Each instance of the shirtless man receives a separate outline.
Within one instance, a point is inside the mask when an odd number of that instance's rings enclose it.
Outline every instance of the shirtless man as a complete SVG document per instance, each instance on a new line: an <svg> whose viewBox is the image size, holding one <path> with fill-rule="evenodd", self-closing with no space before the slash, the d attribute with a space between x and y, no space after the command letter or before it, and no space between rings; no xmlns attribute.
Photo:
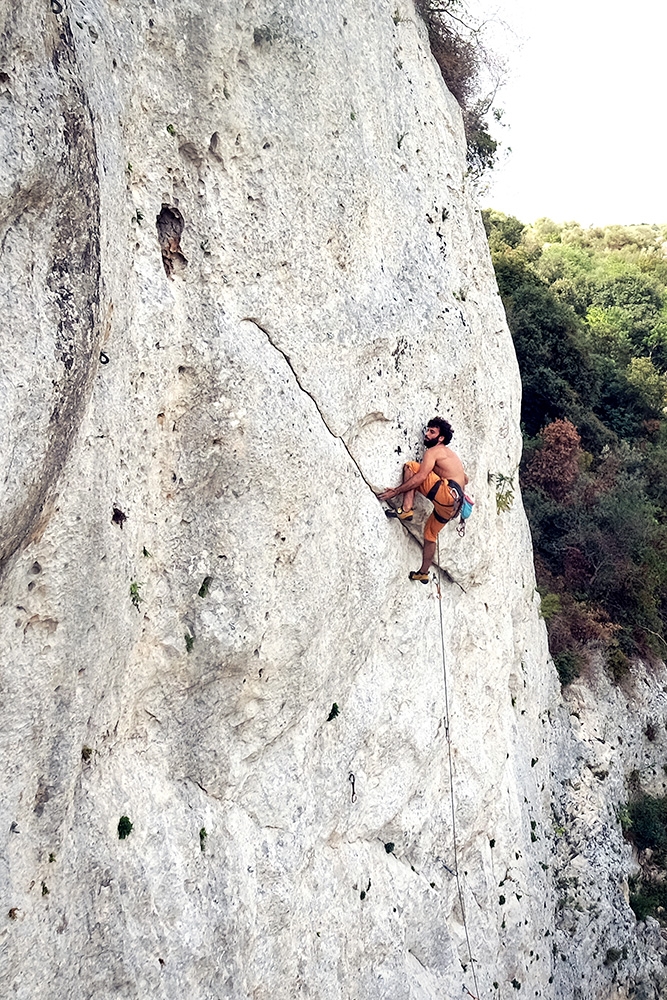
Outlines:
<svg viewBox="0 0 667 1000"><path fill-rule="evenodd" d="M435 418L429 421L425 429L424 443L426 450L421 463L410 461L404 464L402 485L398 487L385 490L378 495L378 499L386 501L401 494L404 495L403 506L385 511L386 515L405 521L412 520L415 491L419 492L432 501L434 509L424 528L423 560L419 570L410 572L410 580L428 583L429 572L435 553L437 535L444 525L458 515L468 479L458 455L448 446L453 434L451 426L445 419Z"/></svg>

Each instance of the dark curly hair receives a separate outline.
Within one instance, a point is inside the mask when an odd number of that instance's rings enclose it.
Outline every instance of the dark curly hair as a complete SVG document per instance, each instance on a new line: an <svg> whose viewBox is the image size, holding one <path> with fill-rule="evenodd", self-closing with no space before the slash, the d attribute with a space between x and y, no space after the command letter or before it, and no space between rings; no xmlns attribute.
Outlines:
<svg viewBox="0 0 667 1000"><path fill-rule="evenodd" d="M427 426L437 428L440 436L444 437L444 444L449 445L453 435L453 430L449 422L441 418L436 417L428 422Z"/></svg>

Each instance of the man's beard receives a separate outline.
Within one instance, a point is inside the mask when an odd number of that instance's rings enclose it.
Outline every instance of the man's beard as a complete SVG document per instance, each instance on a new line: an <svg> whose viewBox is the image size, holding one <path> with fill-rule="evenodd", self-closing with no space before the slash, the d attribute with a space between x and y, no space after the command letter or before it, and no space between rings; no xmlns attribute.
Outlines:
<svg viewBox="0 0 667 1000"><path fill-rule="evenodd" d="M427 449L435 446L440 443L438 438L434 439L424 438L424 445Z"/></svg>

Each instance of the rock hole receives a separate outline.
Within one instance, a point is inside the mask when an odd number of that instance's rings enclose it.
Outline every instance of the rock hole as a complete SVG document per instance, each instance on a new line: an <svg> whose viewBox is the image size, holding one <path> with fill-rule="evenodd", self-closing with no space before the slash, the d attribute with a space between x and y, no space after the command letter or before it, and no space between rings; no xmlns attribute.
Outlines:
<svg viewBox="0 0 667 1000"><path fill-rule="evenodd" d="M201 158L194 143L190 142L187 142L179 146L179 154L187 161L198 167L201 163Z"/></svg>
<svg viewBox="0 0 667 1000"><path fill-rule="evenodd" d="M169 278L183 269L188 263L181 250L180 243L180 238L184 228L184 218L178 209L163 203L161 211L156 220L156 224L165 272Z"/></svg>
<svg viewBox="0 0 667 1000"><path fill-rule="evenodd" d="M127 515L120 509L114 504L113 509L112 517L111 519L112 523L119 525L122 531L124 522L127 520Z"/></svg>
<svg viewBox="0 0 667 1000"><path fill-rule="evenodd" d="M221 150L221 141L218 131L212 134L209 144L209 152L218 160L222 163L223 161Z"/></svg>

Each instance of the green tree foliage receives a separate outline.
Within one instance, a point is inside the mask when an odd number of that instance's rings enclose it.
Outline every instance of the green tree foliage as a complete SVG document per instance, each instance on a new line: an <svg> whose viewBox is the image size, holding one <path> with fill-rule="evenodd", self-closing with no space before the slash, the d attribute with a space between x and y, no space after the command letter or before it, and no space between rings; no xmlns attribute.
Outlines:
<svg viewBox="0 0 667 1000"><path fill-rule="evenodd" d="M664 924L667 905L667 884L664 879L667 868L667 798L640 794L623 809L621 817L626 838L632 841L640 853L640 874L630 880L630 903L638 920L645 920L648 915L656 916ZM647 852L643 858L641 852Z"/></svg>
<svg viewBox="0 0 667 1000"><path fill-rule="evenodd" d="M641 226L584 229L576 223L559 225L546 218L527 226L515 219L490 210L483 215L497 277L522 373L524 450L520 479L533 537L539 587L552 598L547 619L552 653L564 685L576 677L592 647L605 649L611 674L618 681L627 673L627 655L665 654L667 647L667 378L667 227Z"/></svg>

